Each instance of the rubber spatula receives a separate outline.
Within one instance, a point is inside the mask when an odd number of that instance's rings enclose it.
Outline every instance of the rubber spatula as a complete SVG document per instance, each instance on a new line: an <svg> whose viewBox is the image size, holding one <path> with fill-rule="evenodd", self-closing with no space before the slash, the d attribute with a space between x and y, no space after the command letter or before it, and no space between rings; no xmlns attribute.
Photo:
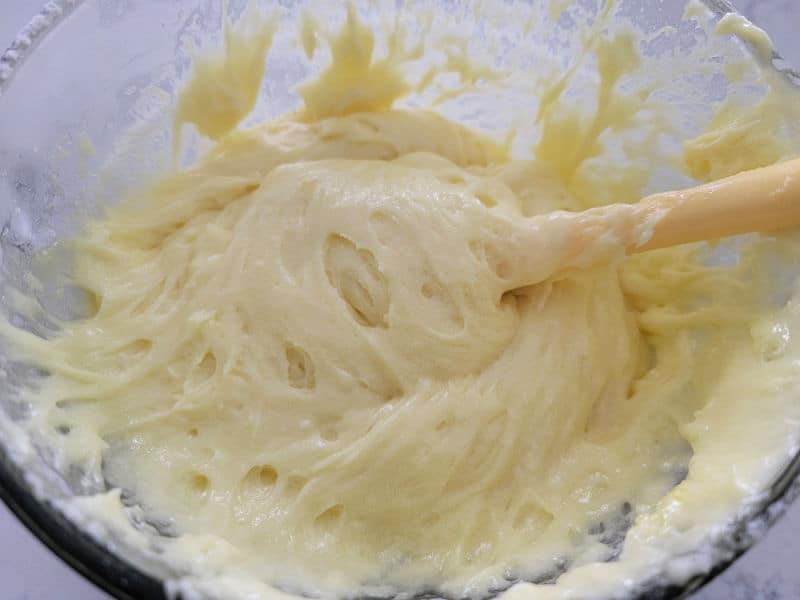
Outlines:
<svg viewBox="0 0 800 600"><path fill-rule="evenodd" d="M516 229L510 245L514 246L513 273L508 285L517 286L537 283L567 270L587 267L607 260L614 255L629 254L753 232L768 233L800 227L800 158L740 173L727 178L687 189L654 194L632 204L614 204L578 212L558 211L528 219Z"/></svg>

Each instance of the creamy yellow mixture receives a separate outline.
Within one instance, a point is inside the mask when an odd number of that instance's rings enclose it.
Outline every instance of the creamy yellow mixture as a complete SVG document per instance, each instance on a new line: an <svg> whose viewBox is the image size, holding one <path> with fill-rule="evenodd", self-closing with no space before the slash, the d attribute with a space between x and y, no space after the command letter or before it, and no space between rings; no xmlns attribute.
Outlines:
<svg viewBox="0 0 800 600"><path fill-rule="evenodd" d="M199 58L176 117L176 132L189 122L218 143L195 165L128 197L89 225L69 248L74 253L74 281L89 291L93 305L87 318L69 324L47 342L15 333L24 356L53 374L33 396L33 430L61 431L59 446L70 462L101 471L112 486L124 489L127 504L142 504L147 520L177 539L163 542L162 552L193 572L202 572L217 579L209 588L219 593L278 594L270 586L329 596L431 591L469 597L511 587L516 581L553 582L558 586L518 583L507 594L565 599L615 592L626 579L656 575L669 557L692 549L765 486L790 456L800 415L796 301L773 302L763 257L793 250L791 240L754 239L735 262L710 267L708 247L700 244L623 258L624 244L612 234L576 256L554 212L635 199L647 176L633 163L612 172L590 169L604 132L634 127L637 96L625 97L616 85L639 66L635 40L628 34L597 34L587 53L596 58L601 79L595 116L587 119L557 106L567 80L544 90L539 113L543 134L531 159L512 158L509 146L422 108L394 108L411 87L399 66L422 52L397 41L385 59L372 60L373 32L351 10L339 33L326 37L310 16L302 29L302 45L311 56L319 43L331 47L331 65L301 90L306 107L299 113L248 130L232 131L254 105L276 21L253 16L226 30L225 57ZM698 177L730 175L719 137L710 134L687 147L687 169ZM733 170L770 162L757 152L781 151L761 143L750 154L740 135ZM626 225L596 224L606 234Z"/></svg>

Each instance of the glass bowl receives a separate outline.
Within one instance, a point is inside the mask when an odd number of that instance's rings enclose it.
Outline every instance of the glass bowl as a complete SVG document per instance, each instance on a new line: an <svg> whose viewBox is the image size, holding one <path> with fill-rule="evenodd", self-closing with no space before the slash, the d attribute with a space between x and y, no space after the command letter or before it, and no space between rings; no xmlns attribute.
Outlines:
<svg viewBox="0 0 800 600"><path fill-rule="evenodd" d="M31 256L75 231L85 219L133 185L167 171L171 165L171 112L180 82L191 64L189 46L205 39L220 39L220 3L196 0L57 0L47 3L0 58L0 308L5 315L10 314L9 291L35 296L24 276L32 267ZM103 491L105 483L75 472L58 473L49 463L47 452L20 438L12 424L26 418L26 407L15 399L14 387L31 375L0 349L0 423L0 496L25 525L69 565L117 598L169 598L170 582L181 576L166 565L134 549L123 540L75 517L61 501L76 494ZM800 492L800 455L795 457L760 500L715 540L714 563L678 585L662 579L643 582L624 597L652 600L686 597L726 568L762 535ZM282 114L298 106L298 97L290 90L315 68L279 54L262 88L262 99L248 122ZM682 17L683 3L667 0L619 1L635 24L651 32L670 25L677 32L651 51L664 54L692 41ZM698 134L709 117L708 102L720 98L718 83L697 81L684 92L694 108L686 115L684 135ZM776 54L756 68L778 71L792 82L800 79ZM676 175L661 173L648 184L653 190L677 187L687 182ZM716 41L726 53L743 55L751 51L744 42L730 39ZM263 0L261 6L281 5L293 19L304 2ZM704 0L704 4L718 17L734 10L725 0ZM44 309L61 318L69 308L68 299ZM476 111L466 122L480 127L492 113ZM800 154L800 131L786 131L793 148ZM429 3L448 10L470 2L444 1ZM556 29L569 37L570 23L560 23ZM199 150L197 141L189 146L188 159ZM48 328L47 320L27 326ZM241 10L242 2L231 2L232 10Z"/></svg>

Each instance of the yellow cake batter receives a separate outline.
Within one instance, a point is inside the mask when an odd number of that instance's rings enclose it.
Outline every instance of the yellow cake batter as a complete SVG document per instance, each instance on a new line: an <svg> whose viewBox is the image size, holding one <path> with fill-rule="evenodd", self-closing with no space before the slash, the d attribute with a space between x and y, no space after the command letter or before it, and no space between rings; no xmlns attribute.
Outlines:
<svg viewBox="0 0 800 600"><path fill-rule="evenodd" d="M786 399L798 393L797 305L771 305L760 256L779 242L756 240L733 266L707 266L704 247L682 247L623 260L622 244L612 237L592 248L605 258L555 270L569 253L554 216L519 261L519 231L531 217L607 203L607 193L633 200L641 189L642 173L580 170L597 152L603 132L632 126L636 97L615 96L619 79L639 66L631 36L600 37L587 51L597 57L602 90L592 119L557 108L564 81L548 89L538 115L544 131L533 160L513 160L505 146L427 110L393 108L411 88L399 67L420 49L398 43L383 62L372 60L373 33L351 8L343 30L327 39L309 16L302 33L305 49L329 42L333 61L318 79L301 89L306 107L295 115L246 130L232 131L254 105L275 21L249 19L246 32L228 27L225 58L200 58L177 112L176 133L188 122L219 143L201 162L127 198L72 242L76 280L95 299L92 314L45 342L24 338L21 352L52 374L35 397L34 428L70 431L59 442L63 456L103 475L174 539L161 549L178 564L214 578L209 588L220 594L277 595L270 587L338 596L433 590L460 597L484 595L520 580L551 581L566 571L556 586L516 585L507 593L530 598L582 598L612 592L627 578L654 575L667 556L691 549L746 498L760 489L789 457L800 408ZM713 175L726 171L710 148L718 137L688 147L689 169Z"/></svg>

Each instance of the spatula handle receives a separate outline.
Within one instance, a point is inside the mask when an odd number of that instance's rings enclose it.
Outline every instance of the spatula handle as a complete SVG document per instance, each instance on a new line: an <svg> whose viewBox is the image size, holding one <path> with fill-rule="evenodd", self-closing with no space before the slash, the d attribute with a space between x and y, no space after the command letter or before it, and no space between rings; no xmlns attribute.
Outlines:
<svg viewBox="0 0 800 600"><path fill-rule="evenodd" d="M662 216L653 227L652 236L644 244L629 248L629 252L633 253L704 240L711 240L729 236L753 232L765 233L800 227L800 158L745 172L720 180L685 190L656 194L645 198L638 203L644 217L663 211Z"/></svg>

